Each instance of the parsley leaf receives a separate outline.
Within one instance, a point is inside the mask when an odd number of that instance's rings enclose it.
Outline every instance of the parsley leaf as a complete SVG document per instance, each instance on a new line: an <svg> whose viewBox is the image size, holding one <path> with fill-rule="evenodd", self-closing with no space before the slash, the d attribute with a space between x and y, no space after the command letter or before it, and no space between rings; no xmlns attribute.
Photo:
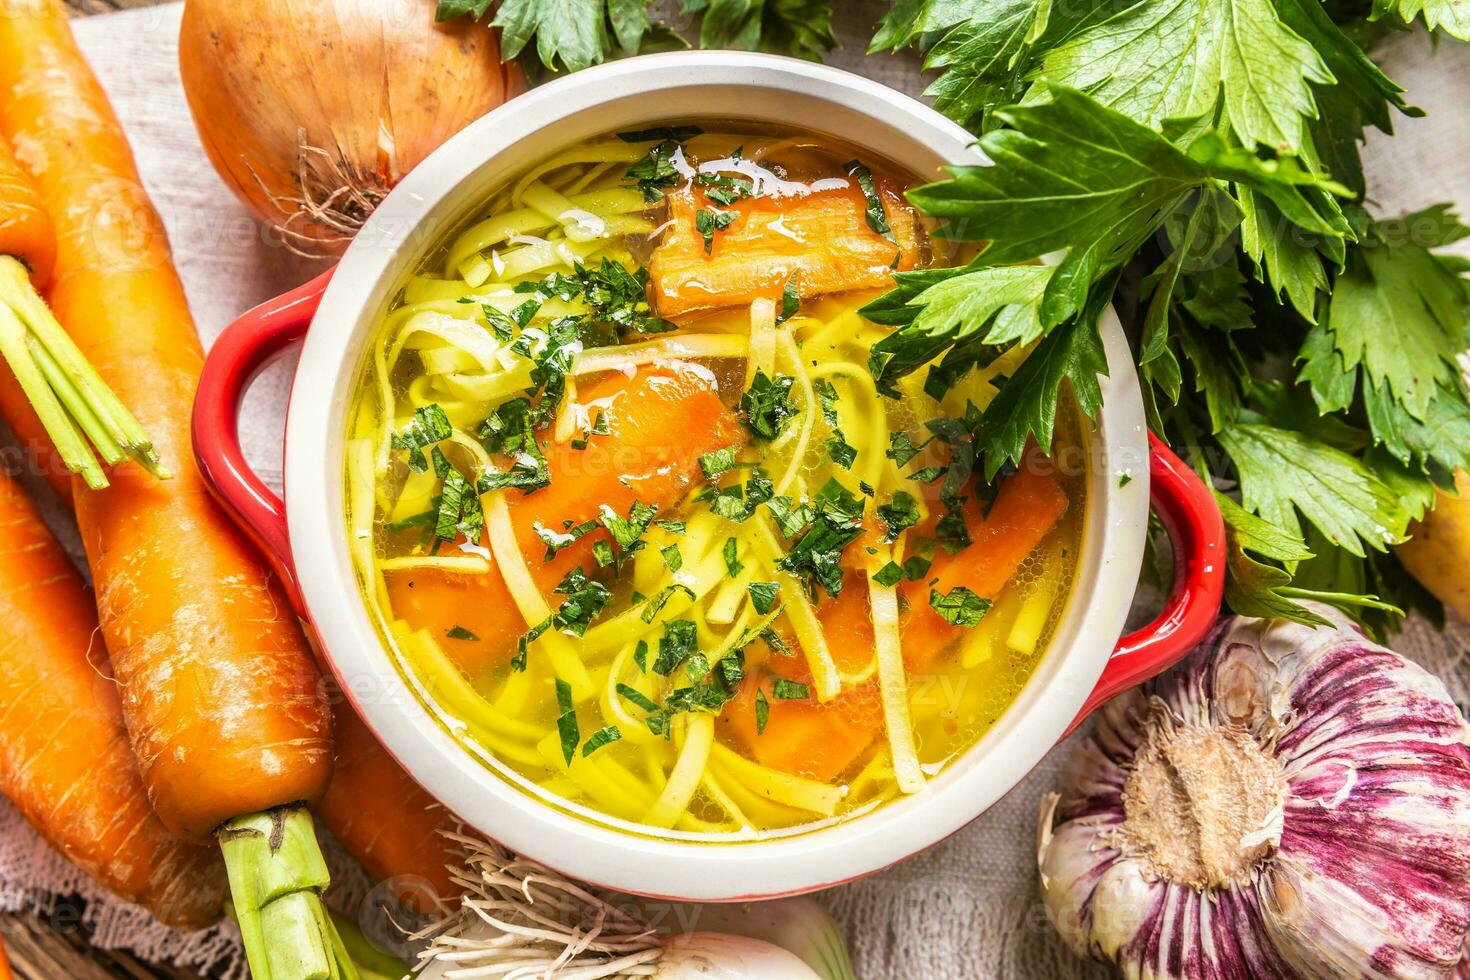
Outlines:
<svg viewBox="0 0 1470 980"><path fill-rule="evenodd" d="M772 694L776 700L801 700L809 697L809 690L807 685L791 681L780 676L773 679Z"/></svg>
<svg viewBox="0 0 1470 980"><path fill-rule="evenodd" d="M809 591L814 595L818 586L834 597L841 593L843 581L842 551L862 533L864 501L853 494L835 479L830 479L814 498L812 523L794 545L777 563L781 569L803 577Z"/></svg>
<svg viewBox="0 0 1470 980"><path fill-rule="evenodd" d="M826 0L681 0L680 9L682 13L702 15L699 39L702 48L728 48L775 53L819 61L823 54L838 45L831 27L832 5Z"/></svg>
<svg viewBox="0 0 1470 980"><path fill-rule="evenodd" d="M750 582L747 588L753 606L757 613L764 616L773 609L779 596L780 586L779 582Z"/></svg>
<svg viewBox="0 0 1470 980"><path fill-rule="evenodd" d="M597 750L622 738L622 733L616 725L611 725L598 730L591 735L582 746L581 753L583 757L587 757Z"/></svg>
<svg viewBox="0 0 1470 980"><path fill-rule="evenodd" d="M1229 453L1239 475L1244 506L1273 524L1301 536L1297 510L1336 546L1361 558L1364 544L1379 551L1404 536L1409 518L1394 492L1357 458L1298 432L1256 423L1240 423L1219 433L1219 440Z"/></svg>
<svg viewBox="0 0 1470 980"><path fill-rule="evenodd" d="M715 232L724 230L739 217L739 213L734 211L719 211L700 208L695 213L695 227L702 237L705 254L711 254L714 241Z"/></svg>
<svg viewBox="0 0 1470 980"><path fill-rule="evenodd" d="M559 713L556 722L561 744L564 761L570 766L580 739L579 729L570 684L559 677L555 679L555 690Z"/></svg>
<svg viewBox="0 0 1470 980"><path fill-rule="evenodd" d="M866 200L865 219L868 226L874 233L896 244L896 239L889 223L882 200L877 191L870 170L855 159L844 164L842 169L856 181Z"/></svg>

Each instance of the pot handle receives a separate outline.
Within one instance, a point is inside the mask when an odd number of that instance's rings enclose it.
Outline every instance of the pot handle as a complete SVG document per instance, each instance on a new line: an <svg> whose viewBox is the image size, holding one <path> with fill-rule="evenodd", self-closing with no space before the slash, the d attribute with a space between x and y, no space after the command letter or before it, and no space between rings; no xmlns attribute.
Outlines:
<svg viewBox="0 0 1470 980"><path fill-rule="evenodd" d="M1172 589L1165 607L1151 623L1121 638L1099 680L1067 734L1077 727L1092 711L1117 694L1148 679L1173 665L1201 640L1216 620L1224 594L1226 545L1223 519L1210 489L1194 471L1150 431L1150 500L1170 538L1175 569Z"/></svg>
<svg viewBox="0 0 1470 980"><path fill-rule="evenodd" d="M196 460L206 484L219 503L262 551L282 581L298 615L305 615L290 548L283 500L248 466L239 439L239 409L244 394L255 377L276 357L303 340L334 270L330 269L306 283L261 304L241 315L222 332L208 353L197 388L192 419L192 440Z"/></svg>

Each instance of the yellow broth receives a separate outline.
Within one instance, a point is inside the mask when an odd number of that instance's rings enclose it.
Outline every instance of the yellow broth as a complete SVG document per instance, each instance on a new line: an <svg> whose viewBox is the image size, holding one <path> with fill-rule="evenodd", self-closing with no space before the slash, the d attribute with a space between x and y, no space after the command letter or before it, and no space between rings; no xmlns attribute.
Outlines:
<svg viewBox="0 0 1470 980"><path fill-rule="evenodd" d="M887 161L827 136L767 129L690 134L677 128L631 140L612 135L571 148L510 180L424 260L389 304L360 377L347 448L348 530L363 596L406 677L449 732L513 781L572 811L662 834L744 838L843 819L915 790L990 729L1022 690L1049 641L1072 581L1080 541L1082 473L1054 473L1047 458L1029 454L1018 475L956 482L964 502L942 493L956 450L928 423L984 406L1025 356L1021 348L965 373L938 402L924 391L924 371L902 377L892 398L874 388L869 348L891 330L860 315L900 271L953 261L900 196L915 180ZM1082 424L1064 412L1056 445L1081 445Z"/></svg>

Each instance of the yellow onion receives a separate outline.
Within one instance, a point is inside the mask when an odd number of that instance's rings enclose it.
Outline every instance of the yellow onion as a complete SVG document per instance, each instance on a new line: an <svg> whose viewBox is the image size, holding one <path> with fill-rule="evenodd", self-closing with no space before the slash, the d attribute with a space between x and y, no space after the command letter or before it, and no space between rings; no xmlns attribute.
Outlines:
<svg viewBox="0 0 1470 980"><path fill-rule="evenodd" d="M501 61L497 35L487 24L463 18L447 24L435 23L435 0L187 0L179 44L182 83L204 148L225 182L259 219L278 229L289 246L308 254L338 254L396 181L446 139L523 88L520 70Z"/></svg>

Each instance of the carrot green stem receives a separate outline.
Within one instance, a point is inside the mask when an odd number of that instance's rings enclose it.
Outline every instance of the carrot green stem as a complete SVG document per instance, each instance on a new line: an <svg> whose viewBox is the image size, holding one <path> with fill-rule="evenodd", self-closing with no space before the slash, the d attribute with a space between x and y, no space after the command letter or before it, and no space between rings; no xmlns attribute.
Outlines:
<svg viewBox="0 0 1470 980"><path fill-rule="evenodd" d="M304 805L297 804L237 818L226 823L216 832L227 869L235 916L241 931L253 980L362 980L321 898L330 878L316 839L311 815Z"/></svg>
<svg viewBox="0 0 1470 980"><path fill-rule="evenodd" d="M161 480L168 477L156 451L140 424L88 361L30 283L25 267L12 256L0 256L0 307L23 326L32 357L56 397L50 399L61 406L76 430L79 426L109 464L120 461L125 454ZM42 417L54 441L57 431L43 413ZM27 388L27 395L36 406L36 396Z"/></svg>
<svg viewBox="0 0 1470 980"><path fill-rule="evenodd" d="M356 923L334 911L328 911L344 946L358 970L361 980L400 980L413 971L407 965L392 955L378 948Z"/></svg>
<svg viewBox="0 0 1470 980"><path fill-rule="evenodd" d="M51 438L68 470L81 475L89 487L96 489L107 486L106 476L78 426L67 412L34 359L28 344L26 327L7 304L0 300L0 354L6 361Z"/></svg>

